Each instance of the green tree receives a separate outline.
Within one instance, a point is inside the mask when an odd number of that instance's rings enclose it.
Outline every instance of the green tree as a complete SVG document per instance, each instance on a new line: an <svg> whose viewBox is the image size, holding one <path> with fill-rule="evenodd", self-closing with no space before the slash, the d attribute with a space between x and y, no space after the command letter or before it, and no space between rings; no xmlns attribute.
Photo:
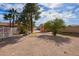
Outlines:
<svg viewBox="0 0 79 59"><path fill-rule="evenodd" d="M39 9L40 9L38 5L39 4L33 3L28 3L24 6L23 13L30 21L31 29L31 34L33 31L33 19L36 20L39 18L39 13L40 15Z"/></svg>
<svg viewBox="0 0 79 59"><path fill-rule="evenodd" d="M44 25L45 30L46 32L50 32L51 30L51 22L53 21L47 21Z"/></svg>
<svg viewBox="0 0 79 59"><path fill-rule="evenodd" d="M13 8L8 10L8 14L10 14L11 18L12 20L13 18L12 24L14 27L15 20L17 13L17 11Z"/></svg>
<svg viewBox="0 0 79 59"><path fill-rule="evenodd" d="M65 28L65 25L63 20L61 19L55 18L57 19L55 19L52 21L48 21L45 26L48 28L46 29L48 29L52 32L55 37L57 33L61 32L62 29Z"/></svg>
<svg viewBox="0 0 79 59"><path fill-rule="evenodd" d="M21 34L26 34L27 32L27 30L28 26L27 28L28 22L26 18L24 14L23 16L22 12L20 15L19 13L19 16L17 20L16 21L18 29Z"/></svg>
<svg viewBox="0 0 79 59"><path fill-rule="evenodd" d="M11 17L12 19L11 14L4 14L4 18L5 20L9 20L10 22L10 28L11 26Z"/></svg>

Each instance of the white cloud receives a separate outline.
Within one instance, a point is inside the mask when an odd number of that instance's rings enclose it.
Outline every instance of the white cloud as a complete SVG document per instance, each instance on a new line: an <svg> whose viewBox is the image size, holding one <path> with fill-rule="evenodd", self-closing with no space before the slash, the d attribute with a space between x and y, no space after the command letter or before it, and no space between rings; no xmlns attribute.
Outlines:
<svg viewBox="0 0 79 59"><path fill-rule="evenodd" d="M60 18L64 20L66 22L70 22L68 21L76 18L78 17L70 11L66 11L62 13L59 13L54 10L49 10L44 12L43 11L40 15L41 17L42 18L38 20L37 23L41 23L39 24L47 22L49 20L54 20L56 18Z"/></svg>
<svg viewBox="0 0 79 59"><path fill-rule="evenodd" d="M53 8L58 6L62 4L58 3L41 3L41 5L44 5L46 7Z"/></svg>
<svg viewBox="0 0 79 59"><path fill-rule="evenodd" d="M14 6L11 4L1 3L0 6L0 8L4 9L4 10L12 8Z"/></svg>
<svg viewBox="0 0 79 59"><path fill-rule="evenodd" d="M22 11L25 4L21 3L17 4L15 4L14 7L18 12L21 12Z"/></svg>
<svg viewBox="0 0 79 59"><path fill-rule="evenodd" d="M62 13L63 18L69 19L68 18L70 19L71 18L77 18L75 14L72 13L67 11L67 12Z"/></svg>
<svg viewBox="0 0 79 59"><path fill-rule="evenodd" d="M6 10L13 8L14 8L19 12L20 12L24 9L21 8L23 8L25 4L21 3L14 4L10 4L6 3L8 4L4 3L1 3L0 6L1 9Z"/></svg>
<svg viewBox="0 0 79 59"><path fill-rule="evenodd" d="M12 4L8 3L0 3L0 9L3 10L7 10L13 8L14 8L19 12L21 12L22 11L25 4L21 3ZM4 21L3 15L4 17L4 15L2 14L6 12L0 11L0 21L3 22L7 22L7 20Z"/></svg>
<svg viewBox="0 0 79 59"><path fill-rule="evenodd" d="M55 7L59 7L58 6L63 4L58 3L39 3L39 4L44 6L45 7L52 9ZM39 11L43 11L45 9L41 8L40 9Z"/></svg>

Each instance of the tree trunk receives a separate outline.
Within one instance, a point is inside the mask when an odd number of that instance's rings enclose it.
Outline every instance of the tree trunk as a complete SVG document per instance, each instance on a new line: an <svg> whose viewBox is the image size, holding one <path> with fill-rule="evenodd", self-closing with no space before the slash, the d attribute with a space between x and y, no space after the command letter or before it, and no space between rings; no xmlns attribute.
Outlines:
<svg viewBox="0 0 79 59"><path fill-rule="evenodd" d="M32 16L32 12L30 15L31 27L31 33L33 33L33 25Z"/></svg>
<svg viewBox="0 0 79 59"><path fill-rule="evenodd" d="M11 26L11 19L10 21L10 28Z"/></svg>
<svg viewBox="0 0 79 59"><path fill-rule="evenodd" d="M13 20L12 25L14 28L15 19L13 14Z"/></svg>
<svg viewBox="0 0 79 59"><path fill-rule="evenodd" d="M54 38L56 36L57 32L53 32Z"/></svg>

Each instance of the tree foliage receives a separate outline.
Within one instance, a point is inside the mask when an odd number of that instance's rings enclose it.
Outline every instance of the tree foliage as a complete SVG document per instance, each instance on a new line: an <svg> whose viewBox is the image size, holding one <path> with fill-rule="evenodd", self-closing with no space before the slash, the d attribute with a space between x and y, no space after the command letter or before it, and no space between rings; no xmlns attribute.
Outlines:
<svg viewBox="0 0 79 59"><path fill-rule="evenodd" d="M5 14L4 17L5 19L10 20L10 23L12 20L13 24L12 22L13 26L16 21L17 25L17 26L21 34L22 32L25 33L28 31L31 31L31 34L33 32L33 28L35 24L35 22L33 21L38 20L39 17L40 19L39 13L40 15L39 9L40 9L38 5L39 4L33 3L29 3L25 4L25 5L22 12L21 13L17 13L17 11L13 8L8 10L8 14Z"/></svg>
<svg viewBox="0 0 79 59"><path fill-rule="evenodd" d="M50 25L52 21L49 21L45 23L44 26L46 32L50 32L52 27L50 26L52 25Z"/></svg>
<svg viewBox="0 0 79 59"><path fill-rule="evenodd" d="M10 27L11 25L11 20L14 27L15 18L17 14L17 11L13 8L6 11L8 11L8 14L4 14L4 19L9 20L10 20Z"/></svg>
<svg viewBox="0 0 79 59"><path fill-rule="evenodd" d="M10 28L11 26L11 19L12 21L11 17L12 19L11 14L4 14L4 18L5 20L9 20L10 22Z"/></svg>
<svg viewBox="0 0 79 59"><path fill-rule="evenodd" d="M55 37L57 33L61 32L62 29L65 28L65 25L63 20L61 19L55 18L57 19L55 19L52 21L50 21L46 22L44 26L46 30L48 30L53 33L53 34Z"/></svg>
<svg viewBox="0 0 79 59"><path fill-rule="evenodd" d="M33 3L28 3L24 6L23 10L23 14L28 18L26 19L30 20L30 22L31 28L30 26L31 30L31 34L33 31L33 20L38 20L39 16L40 18L39 13L40 15L39 9L40 9L38 5L39 4Z"/></svg>

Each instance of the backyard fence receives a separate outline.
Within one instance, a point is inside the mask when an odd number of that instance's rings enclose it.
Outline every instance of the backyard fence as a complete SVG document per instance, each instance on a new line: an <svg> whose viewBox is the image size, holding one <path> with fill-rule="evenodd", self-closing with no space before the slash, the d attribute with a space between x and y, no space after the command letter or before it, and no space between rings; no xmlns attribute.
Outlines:
<svg viewBox="0 0 79 59"><path fill-rule="evenodd" d="M12 36L16 33L17 33L17 28L4 27L0 27L0 39L3 38L11 37Z"/></svg>

